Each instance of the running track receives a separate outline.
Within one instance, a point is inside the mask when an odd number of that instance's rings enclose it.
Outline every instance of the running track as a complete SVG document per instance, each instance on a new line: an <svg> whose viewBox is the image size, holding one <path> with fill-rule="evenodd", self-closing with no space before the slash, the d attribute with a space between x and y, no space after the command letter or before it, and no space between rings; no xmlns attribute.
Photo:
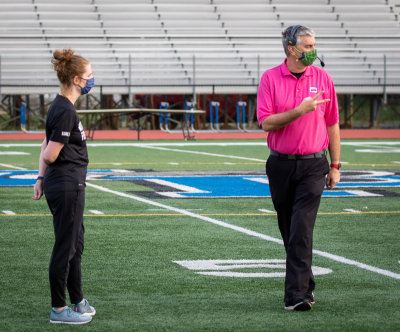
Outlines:
<svg viewBox="0 0 400 332"><path fill-rule="evenodd" d="M400 138L400 129L343 129L341 132L341 138L348 139L386 139ZM265 139L268 135L262 132L250 133L243 132L217 133L208 133L197 132L190 134L195 136L196 140L222 140L227 139L231 140L246 139ZM137 140L137 132L133 130L101 130L94 132L94 140ZM168 133L158 130L146 130L140 132L140 140L183 140L183 133ZM10 133L0 133L0 140L43 140L45 135L33 133L29 134L21 131L22 132Z"/></svg>

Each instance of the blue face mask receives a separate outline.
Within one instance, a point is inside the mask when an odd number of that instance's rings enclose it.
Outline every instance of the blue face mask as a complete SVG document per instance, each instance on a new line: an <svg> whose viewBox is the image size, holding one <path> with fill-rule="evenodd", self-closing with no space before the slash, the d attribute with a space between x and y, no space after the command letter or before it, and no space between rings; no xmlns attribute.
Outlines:
<svg viewBox="0 0 400 332"><path fill-rule="evenodd" d="M94 85L94 77L85 80L87 81L85 87L81 87L81 94L84 95L88 93L89 93L89 92Z"/></svg>

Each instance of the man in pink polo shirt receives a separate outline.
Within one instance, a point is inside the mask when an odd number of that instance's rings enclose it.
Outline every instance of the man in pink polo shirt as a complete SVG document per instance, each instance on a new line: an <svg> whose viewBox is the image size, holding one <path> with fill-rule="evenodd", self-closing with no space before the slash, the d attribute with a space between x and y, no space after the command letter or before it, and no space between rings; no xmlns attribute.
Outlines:
<svg viewBox="0 0 400 332"><path fill-rule="evenodd" d="M266 165L266 169L273 203L278 215L278 223L286 251L285 306L286 310L310 310L315 301L313 292L315 285L313 274L311 270L313 231L321 196L325 185L330 190L340 181L340 144L338 103L332 79L326 71L312 65L317 57L314 32L305 26L295 25L284 30L281 37L287 58L282 64L267 71L262 76L258 91L257 117L260 125L268 134L267 142L271 152ZM331 164L326 160L325 149L329 150Z"/></svg>

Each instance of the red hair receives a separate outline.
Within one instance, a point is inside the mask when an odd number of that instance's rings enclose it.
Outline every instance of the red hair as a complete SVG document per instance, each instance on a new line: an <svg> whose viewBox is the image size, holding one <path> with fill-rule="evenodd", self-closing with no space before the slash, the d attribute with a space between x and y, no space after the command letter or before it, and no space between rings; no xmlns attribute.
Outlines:
<svg viewBox="0 0 400 332"><path fill-rule="evenodd" d="M53 65L54 70L57 72L57 76L61 84L66 86L70 86L75 76L81 77L85 73L86 69L85 67L89 64L89 61L83 57L75 54L72 49L66 49L62 50L55 50L53 54L53 58L51 61Z"/></svg>

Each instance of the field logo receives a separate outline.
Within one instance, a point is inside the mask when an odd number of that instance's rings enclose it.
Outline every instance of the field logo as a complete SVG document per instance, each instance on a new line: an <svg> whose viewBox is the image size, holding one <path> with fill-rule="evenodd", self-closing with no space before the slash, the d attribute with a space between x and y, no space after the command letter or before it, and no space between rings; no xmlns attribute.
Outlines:
<svg viewBox="0 0 400 332"><path fill-rule="evenodd" d="M131 170L88 170L87 181L107 180L112 181L127 181L143 187L143 191L129 191L133 194L155 199L164 198L257 198L270 197L270 190L267 176L261 174L257 175L248 174L244 175L206 173L202 175L194 174L190 172L184 172L179 175L171 175L167 172L159 173L148 171L143 173L147 176L139 176L138 172ZM400 171L374 171L341 171L341 182L332 190L324 190L322 197L372 197L399 196L400 194L389 189L400 187ZM37 171L15 170L11 171L0 171L0 186L32 186L36 181Z"/></svg>
<svg viewBox="0 0 400 332"><path fill-rule="evenodd" d="M130 193L152 198L252 198L271 197L267 175L216 175L206 176L165 176L143 177L128 176L116 177L112 176L107 179L116 179L129 181L153 190L139 191L133 191ZM322 197L371 197L400 196L400 194L387 189L400 187L400 172L378 171L343 171L341 181L334 190L324 190Z"/></svg>

